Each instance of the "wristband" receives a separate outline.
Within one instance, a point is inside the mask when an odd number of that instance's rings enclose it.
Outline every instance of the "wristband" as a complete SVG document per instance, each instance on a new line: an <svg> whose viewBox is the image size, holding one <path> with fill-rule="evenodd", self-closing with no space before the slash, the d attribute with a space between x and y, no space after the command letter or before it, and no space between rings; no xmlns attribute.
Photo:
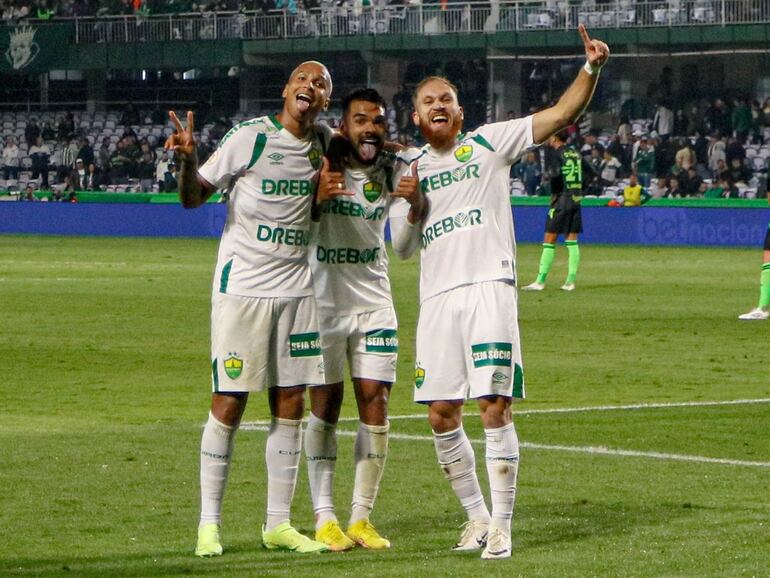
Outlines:
<svg viewBox="0 0 770 578"><path fill-rule="evenodd" d="M583 68L589 75L593 76L598 75L602 67L601 65L593 65L588 62L590 61L586 61L583 67Z"/></svg>

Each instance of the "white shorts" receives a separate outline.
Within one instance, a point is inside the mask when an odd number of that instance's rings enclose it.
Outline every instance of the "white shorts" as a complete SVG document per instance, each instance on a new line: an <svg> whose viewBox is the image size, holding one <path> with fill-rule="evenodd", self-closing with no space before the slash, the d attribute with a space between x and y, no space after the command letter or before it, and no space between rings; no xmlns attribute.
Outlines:
<svg viewBox="0 0 770 578"><path fill-rule="evenodd" d="M396 371L398 344L396 315L394 308L390 307L370 312L341 316L319 316L324 364L327 385L344 381L344 363L347 358L352 377L393 383L396 379Z"/></svg>
<svg viewBox="0 0 770 578"><path fill-rule="evenodd" d="M458 287L430 298L421 305L416 338L416 358L414 400L418 402L473 399L493 395L524 398L524 386L518 325L516 288L506 281L492 281Z"/></svg>
<svg viewBox="0 0 770 578"><path fill-rule="evenodd" d="M211 333L212 368L212 384L214 392L239 392L260 391L273 386L283 387L325 383L315 300L313 296L295 298L247 297L215 293L212 298Z"/></svg>

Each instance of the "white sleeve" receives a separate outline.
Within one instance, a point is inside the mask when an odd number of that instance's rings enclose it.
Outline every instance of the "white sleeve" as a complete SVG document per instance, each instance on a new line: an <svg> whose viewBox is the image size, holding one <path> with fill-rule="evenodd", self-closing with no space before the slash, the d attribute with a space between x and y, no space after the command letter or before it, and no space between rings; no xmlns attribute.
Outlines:
<svg viewBox="0 0 770 578"><path fill-rule="evenodd" d="M234 128L222 141L218 148L198 170L200 176L218 189L226 188L233 178L241 174L255 162L254 155L260 153L259 147L265 148L266 136L262 133L255 131L253 127L240 125Z"/></svg>
<svg viewBox="0 0 770 578"><path fill-rule="evenodd" d="M532 115L523 118L484 125L469 136L484 146L491 146L492 150L512 164L527 149L534 146L532 122ZM482 138L486 143L481 142Z"/></svg>
<svg viewBox="0 0 770 578"><path fill-rule="evenodd" d="M422 226L421 222L413 224L409 222L407 217L410 209L409 203L403 199L397 198L391 203L389 211L389 222L392 246L398 257L403 260L410 258L414 252L418 249L421 241L421 230Z"/></svg>

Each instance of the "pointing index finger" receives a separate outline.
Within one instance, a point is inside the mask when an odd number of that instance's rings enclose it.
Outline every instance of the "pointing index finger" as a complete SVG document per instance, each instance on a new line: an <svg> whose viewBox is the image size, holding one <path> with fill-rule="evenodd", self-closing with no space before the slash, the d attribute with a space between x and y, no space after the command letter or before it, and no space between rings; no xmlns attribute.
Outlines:
<svg viewBox="0 0 770 578"><path fill-rule="evenodd" d="M191 134L194 132L194 113L188 109L187 114L187 128Z"/></svg>
<svg viewBox="0 0 770 578"><path fill-rule="evenodd" d="M578 31L583 42L585 47L589 46L591 42L591 40L584 25L581 23L578 27Z"/></svg>

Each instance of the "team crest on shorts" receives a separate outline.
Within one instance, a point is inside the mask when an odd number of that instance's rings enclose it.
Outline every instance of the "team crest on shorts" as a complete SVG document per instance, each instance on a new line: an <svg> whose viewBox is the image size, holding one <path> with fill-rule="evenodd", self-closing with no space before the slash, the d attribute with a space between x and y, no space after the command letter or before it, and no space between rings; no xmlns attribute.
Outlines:
<svg viewBox="0 0 770 578"><path fill-rule="evenodd" d="M223 360L225 372L230 379L236 379L241 375L243 367L243 360L237 357L237 353L229 353L229 357Z"/></svg>
<svg viewBox="0 0 770 578"><path fill-rule="evenodd" d="M467 162L471 159L473 154L473 150L472 146L468 145L464 145L455 150L454 155L457 160L463 163Z"/></svg>
<svg viewBox="0 0 770 578"><path fill-rule="evenodd" d="M382 184L372 181L368 181L363 187L363 192L365 197L368 202L374 202L381 196L382 192Z"/></svg>
<svg viewBox="0 0 770 578"><path fill-rule="evenodd" d="M418 390L423 384L426 376L426 372L418 363L415 368L415 386Z"/></svg>

